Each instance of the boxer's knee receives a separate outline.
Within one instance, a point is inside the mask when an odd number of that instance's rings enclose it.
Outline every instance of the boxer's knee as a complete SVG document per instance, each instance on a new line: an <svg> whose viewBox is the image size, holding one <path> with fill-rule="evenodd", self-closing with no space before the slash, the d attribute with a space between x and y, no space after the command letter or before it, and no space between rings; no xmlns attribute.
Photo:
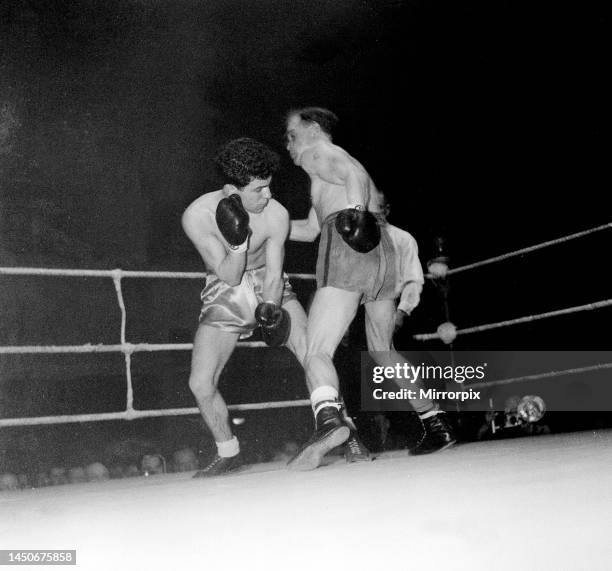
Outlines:
<svg viewBox="0 0 612 571"><path fill-rule="evenodd" d="M214 380L214 375L208 375L195 372L190 375L189 382L189 387L192 393L198 401L211 401L214 397L217 391L216 384Z"/></svg>

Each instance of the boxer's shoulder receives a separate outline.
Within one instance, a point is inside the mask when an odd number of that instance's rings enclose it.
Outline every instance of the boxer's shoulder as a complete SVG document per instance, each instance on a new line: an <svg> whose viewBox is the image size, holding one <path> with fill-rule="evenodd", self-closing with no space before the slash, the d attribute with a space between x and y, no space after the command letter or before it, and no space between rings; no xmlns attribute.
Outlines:
<svg viewBox="0 0 612 571"><path fill-rule="evenodd" d="M192 202L185 210L182 216L182 225L186 228L196 225L200 230L208 228L212 229L215 225L215 213L216 207L221 197L220 191L216 191L201 196Z"/></svg>
<svg viewBox="0 0 612 571"><path fill-rule="evenodd" d="M253 222L261 221L265 227L270 228L277 226L283 227L289 224L289 214L286 208L281 203L274 199L270 199L266 207L261 214L251 216Z"/></svg>

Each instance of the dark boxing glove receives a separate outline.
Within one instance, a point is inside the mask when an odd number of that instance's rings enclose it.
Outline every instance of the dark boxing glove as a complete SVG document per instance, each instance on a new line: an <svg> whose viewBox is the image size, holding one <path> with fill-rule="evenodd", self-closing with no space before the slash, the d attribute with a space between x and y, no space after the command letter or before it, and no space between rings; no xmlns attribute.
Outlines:
<svg viewBox="0 0 612 571"><path fill-rule="evenodd" d="M231 194L230 196L219 201L216 211L216 223L221 233L232 249L235 249L244 244L247 240L250 233L249 222L249 216L242 204L240 197L236 194Z"/></svg>
<svg viewBox="0 0 612 571"><path fill-rule="evenodd" d="M361 253L366 253L372 250L379 244L381 235L380 230L375 216L363 207L359 205L353 208L348 208L339 212L335 220L335 225L338 232L346 243L354 250Z"/></svg>
<svg viewBox="0 0 612 571"><path fill-rule="evenodd" d="M283 345L287 342L289 336L291 325L290 317L287 311L283 308L271 302L263 302L258 305L255 311L255 317L258 324L260 325L264 342L269 346L274 347L279 347Z"/></svg>

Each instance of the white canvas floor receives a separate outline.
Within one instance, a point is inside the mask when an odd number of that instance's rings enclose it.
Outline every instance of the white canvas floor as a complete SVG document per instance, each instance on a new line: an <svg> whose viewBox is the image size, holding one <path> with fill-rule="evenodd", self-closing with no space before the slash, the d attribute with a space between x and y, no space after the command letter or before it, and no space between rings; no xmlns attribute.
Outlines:
<svg viewBox="0 0 612 571"><path fill-rule="evenodd" d="M278 464L259 464L233 476L192 480L192 473L174 474L49 488L0 494L0 549L77 549L77 569L104 569L293 570L297 569L370 570L439 569L516 570L612 569L612 431L597 431L465 444L447 451L424 457L410 457L404 452L386 453L372 463L347 465L339 459L313 472L293 473Z"/></svg>

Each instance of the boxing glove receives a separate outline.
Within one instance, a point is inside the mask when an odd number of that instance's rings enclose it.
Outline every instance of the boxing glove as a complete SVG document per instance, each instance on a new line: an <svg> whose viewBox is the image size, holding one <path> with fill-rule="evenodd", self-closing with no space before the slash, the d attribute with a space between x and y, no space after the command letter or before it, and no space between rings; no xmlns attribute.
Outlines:
<svg viewBox="0 0 612 571"><path fill-rule="evenodd" d="M242 204L240 197L236 194L231 194L229 197L221 199L218 204L216 211L216 223L221 233L232 249L235 249L245 244L250 233L249 222L249 216Z"/></svg>
<svg viewBox="0 0 612 571"><path fill-rule="evenodd" d="M372 250L379 244L381 235L379 226L375 216L360 205L353 208L348 208L339 212L335 220L336 229L346 243L354 250L361 253L366 253Z"/></svg>
<svg viewBox="0 0 612 571"><path fill-rule="evenodd" d="M273 347L279 347L285 344L289 336L291 325L290 317L287 311L283 308L271 302L263 302L258 305L255 311L255 319L261 328L262 334L262 338L267 345Z"/></svg>

